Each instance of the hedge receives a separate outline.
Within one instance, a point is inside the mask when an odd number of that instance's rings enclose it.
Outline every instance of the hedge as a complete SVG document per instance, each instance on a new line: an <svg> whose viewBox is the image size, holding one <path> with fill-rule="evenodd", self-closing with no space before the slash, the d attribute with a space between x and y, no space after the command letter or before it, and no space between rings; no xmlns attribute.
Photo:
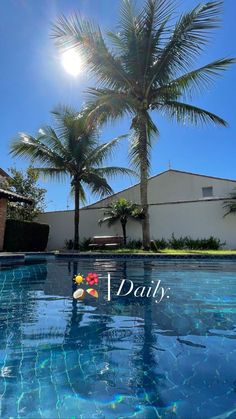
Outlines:
<svg viewBox="0 0 236 419"><path fill-rule="evenodd" d="M11 219L7 219L6 224L4 240L4 251L11 251L9 252L18 251L44 251L47 245L49 233L49 225L35 222L20 221Z"/></svg>
<svg viewBox="0 0 236 419"><path fill-rule="evenodd" d="M167 248L179 250L219 250L226 243L221 243L220 239L212 236L207 238L201 238L193 239L188 236L176 238L172 233L172 237L169 239L163 239L165 238L159 239L151 240L151 250L155 251L159 251ZM143 243L139 240L133 240L128 242L127 248L136 249L141 249Z"/></svg>
<svg viewBox="0 0 236 419"><path fill-rule="evenodd" d="M162 239L156 240L152 240L151 243L152 250L162 250L168 248L178 250L184 250L182 249L191 250L219 250L226 243L221 243L220 239L212 236L207 238L201 238L193 239L188 236L176 238L172 233L172 238L168 240Z"/></svg>

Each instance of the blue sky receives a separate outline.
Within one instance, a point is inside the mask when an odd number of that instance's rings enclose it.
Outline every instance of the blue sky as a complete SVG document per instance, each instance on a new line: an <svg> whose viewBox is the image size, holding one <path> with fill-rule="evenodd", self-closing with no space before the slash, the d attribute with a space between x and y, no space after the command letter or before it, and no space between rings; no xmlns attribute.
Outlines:
<svg viewBox="0 0 236 419"><path fill-rule="evenodd" d="M0 27L0 54L1 58L0 77L1 111L0 166L6 170L14 164L17 168L26 168L28 164L20 159L12 159L9 155L9 143L16 134L23 131L33 134L45 123L51 123L50 110L58 104L63 103L76 106L79 110L85 99L84 91L87 86L93 85L93 81L88 79L85 73L75 78L66 73L61 64L59 54L50 38L51 24L60 13L69 14L75 10L99 23L103 29L114 28L117 22L120 0L48 0L1 0L0 5L1 22ZM153 147L151 175L166 170L170 160L172 168L223 177L236 179L236 122L235 111L236 107L235 80L236 65L219 78L210 91L204 91L202 95L193 98L193 103L218 114L229 122L229 128L208 127L203 129L179 126L157 115L154 119L161 133L160 137ZM217 58L228 56L236 56L235 40L236 36L235 14L236 8L235 0L225 0L221 29L215 31L212 41L206 52L197 64L205 63ZM47 210L57 210L74 207L69 194L69 183L60 184L41 180L40 184L47 189ZM130 122L128 118L103 128L101 140L104 141L129 131ZM127 156L128 141L122 143L112 163L125 166L129 164ZM115 192L136 182L128 178L118 178L111 183ZM181 11L196 5L199 1L191 0L179 1ZM89 197L88 202L93 202L95 198Z"/></svg>

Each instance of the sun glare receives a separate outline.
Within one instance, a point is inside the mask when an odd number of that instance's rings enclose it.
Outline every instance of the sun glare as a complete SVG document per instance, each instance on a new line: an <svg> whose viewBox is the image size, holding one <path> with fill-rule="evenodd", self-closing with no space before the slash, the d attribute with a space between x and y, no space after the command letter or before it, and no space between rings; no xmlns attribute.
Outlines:
<svg viewBox="0 0 236 419"><path fill-rule="evenodd" d="M71 49L66 51L62 54L62 56L61 61L63 66L66 71L66 72L75 77L79 75L78 74L82 72L83 63L81 58L79 54L75 50Z"/></svg>

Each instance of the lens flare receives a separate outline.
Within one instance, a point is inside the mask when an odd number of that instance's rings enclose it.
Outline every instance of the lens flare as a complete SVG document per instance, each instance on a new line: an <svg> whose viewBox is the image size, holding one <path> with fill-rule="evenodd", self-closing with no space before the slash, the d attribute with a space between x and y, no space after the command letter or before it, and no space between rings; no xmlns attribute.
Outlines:
<svg viewBox="0 0 236 419"><path fill-rule="evenodd" d="M73 49L66 50L68 51L63 52L61 59L62 64L67 73L68 73L74 77L76 77L82 72L83 66L83 62L81 57L77 51Z"/></svg>

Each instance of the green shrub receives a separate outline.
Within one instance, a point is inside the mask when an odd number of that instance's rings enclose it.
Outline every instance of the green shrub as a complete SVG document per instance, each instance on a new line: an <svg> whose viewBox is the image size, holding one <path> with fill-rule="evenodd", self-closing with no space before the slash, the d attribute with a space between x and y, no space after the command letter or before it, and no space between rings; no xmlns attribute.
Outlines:
<svg viewBox="0 0 236 419"><path fill-rule="evenodd" d="M81 251L91 250L91 248L89 246L92 240L91 238L82 238L84 239L80 240L79 246ZM72 250L74 247L74 241L71 239L65 241L65 246L67 250Z"/></svg>
<svg viewBox="0 0 236 419"><path fill-rule="evenodd" d="M67 250L72 250L74 246L74 243L72 239L66 239L65 242L65 246Z"/></svg>
<svg viewBox="0 0 236 419"><path fill-rule="evenodd" d="M91 244L92 239L90 238L83 238L80 242L80 250L82 251L91 250L91 247L88 246Z"/></svg>
<svg viewBox="0 0 236 419"><path fill-rule="evenodd" d="M168 247L178 250L186 248L186 237L182 237L182 236L178 238L175 237L173 233L172 236L170 240L168 242Z"/></svg>
<svg viewBox="0 0 236 419"><path fill-rule="evenodd" d="M208 238L201 238L193 239L189 236L177 238L176 238L173 234L171 238L168 242L166 247L167 247L180 250L181 249L198 250L219 250L224 244L225 243L221 243L219 239L212 236Z"/></svg>
<svg viewBox="0 0 236 419"><path fill-rule="evenodd" d="M162 250L168 247L168 241L166 241L163 237L162 239L152 240L151 241L151 250L156 251Z"/></svg>
<svg viewBox="0 0 236 419"><path fill-rule="evenodd" d="M178 250L219 250L225 243L221 243L219 239L212 236L208 238L199 239L201 238L193 239L188 236L176 238L173 233L171 239L165 240L164 238L160 239L151 240L151 250L155 252L168 248ZM142 248L142 240L130 240L127 244L126 248L134 250L136 249L139 250ZM92 250L89 246L91 242L91 238L83 238L80 242L80 250L83 251ZM71 239L65 242L66 247L69 251L73 249L73 240Z"/></svg>
<svg viewBox="0 0 236 419"><path fill-rule="evenodd" d="M49 225L34 222L22 221L17 220L7 219L4 240L4 251L8 251L12 252L17 251L44 251L47 245L49 232Z"/></svg>
<svg viewBox="0 0 236 419"><path fill-rule="evenodd" d="M193 250L219 250L224 244L225 243L221 243L219 239L212 236L210 238L200 239L193 240L193 239L187 237L186 240L186 248Z"/></svg>
<svg viewBox="0 0 236 419"><path fill-rule="evenodd" d="M126 248L133 249L141 249L142 247L142 241L140 240L129 240L126 246Z"/></svg>

